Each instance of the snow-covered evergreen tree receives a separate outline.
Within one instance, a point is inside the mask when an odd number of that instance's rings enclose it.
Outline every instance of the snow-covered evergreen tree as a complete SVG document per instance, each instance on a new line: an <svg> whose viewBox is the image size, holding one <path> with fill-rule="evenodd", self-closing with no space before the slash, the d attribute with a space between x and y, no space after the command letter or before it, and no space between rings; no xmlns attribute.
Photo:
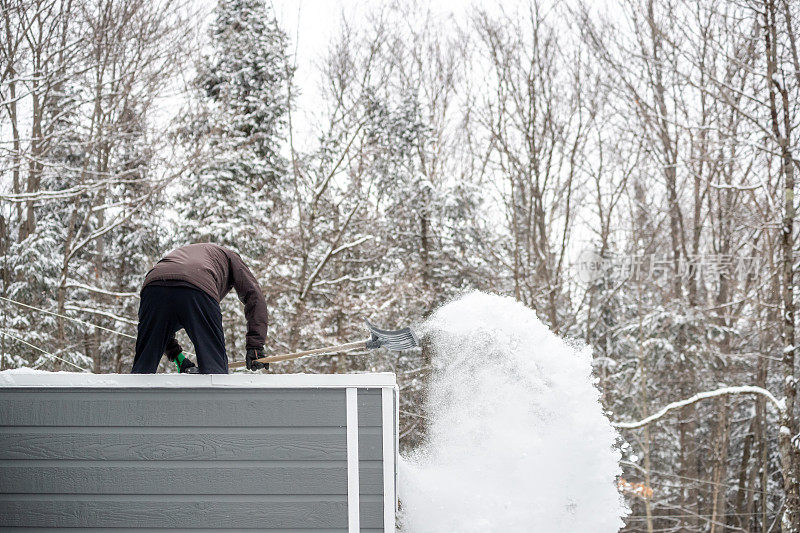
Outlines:
<svg viewBox="0 0 800 533"><path fill-rule="evenodd" d="M221 0L216 9L210 31L210 53L200 61L194 84L198 100L195 112L187 122L185 133L192 145L207 147L190 178L183 182L184 190L177 205L183 226L177 239L179 243L207 236L216 243L231 246L249 260L260 260L265 250L267 219L275 204L283 199L280 189L287 165L280 153L289 102L288 91L292 73L287 54L287 36L278 26L271 9L263 0Z"/></svg>

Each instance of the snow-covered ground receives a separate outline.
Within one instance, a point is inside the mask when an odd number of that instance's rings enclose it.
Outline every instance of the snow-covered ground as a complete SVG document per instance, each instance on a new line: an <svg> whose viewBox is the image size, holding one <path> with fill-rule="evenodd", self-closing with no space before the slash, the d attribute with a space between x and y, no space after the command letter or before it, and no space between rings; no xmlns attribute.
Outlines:
<svg viewBox="0 0 800 533"><path fill-rule="evenodd" d="M440 308L425 325L422 332L433 345L434 376L428 400L430 430L427 444L400 464L400 492L405 530L411 533L618 532L626 509L615 486L620 455L614 447L616 433L602 412L598 392L592 381L589 349L575 348L551 332L530 309L510 298L473 292Z"/></svg>

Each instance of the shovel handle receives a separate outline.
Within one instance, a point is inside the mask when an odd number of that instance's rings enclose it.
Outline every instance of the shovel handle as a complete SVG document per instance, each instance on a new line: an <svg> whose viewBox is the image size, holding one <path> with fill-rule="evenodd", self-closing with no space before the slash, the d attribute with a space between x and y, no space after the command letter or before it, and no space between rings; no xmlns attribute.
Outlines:
<svg viewBox="0 0 800 533"><path fill-rule="evenodd" d="M256 362L269 363L290 360L310 355L319 354L331 354L345 351L349 351L360 348L366 348L367 341L364 340L345 344L330 346L316 349L286 354L266 356L255 360ZM247 366L245 361L229 363L229 368L239 368Z"/></svg>

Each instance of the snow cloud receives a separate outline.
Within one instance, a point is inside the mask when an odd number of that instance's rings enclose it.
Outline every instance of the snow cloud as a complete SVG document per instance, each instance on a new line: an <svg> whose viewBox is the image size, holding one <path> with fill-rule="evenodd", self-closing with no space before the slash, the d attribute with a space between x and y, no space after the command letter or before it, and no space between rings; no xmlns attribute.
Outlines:
<svg viewBox="0 0 800 533"><path fill-rule="evenodd" d="M620 456L614 445L617 434L603 413L592 378L590 349L574 347L551 332L530 309L510 298L476 292L465 295L439 309L423 327L422 335L432 346L434 373L428 400L429 426L428 442L401 463L400 486L404 530L410 533L533 532L550 533L588 531L595 533L616 532L624 524L621 518L627 511L615 485Z"/></svg>

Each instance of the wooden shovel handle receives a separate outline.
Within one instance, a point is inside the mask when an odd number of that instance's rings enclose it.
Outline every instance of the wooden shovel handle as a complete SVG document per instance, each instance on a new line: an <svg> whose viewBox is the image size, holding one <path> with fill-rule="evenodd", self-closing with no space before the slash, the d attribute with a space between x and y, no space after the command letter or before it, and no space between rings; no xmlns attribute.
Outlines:
<svg viewBox="0 0 800 533"><path fill-rule="evenodd" d="M334 354L340 352L353 350L359 348L366 348L366 340L346 344L331 346L310 350L286 354L266 356L255 360L256 362L269 363L290 360L309 355L320 354ZM239 368L247 366L245 361L229 363L229 368Z"/></svg>

